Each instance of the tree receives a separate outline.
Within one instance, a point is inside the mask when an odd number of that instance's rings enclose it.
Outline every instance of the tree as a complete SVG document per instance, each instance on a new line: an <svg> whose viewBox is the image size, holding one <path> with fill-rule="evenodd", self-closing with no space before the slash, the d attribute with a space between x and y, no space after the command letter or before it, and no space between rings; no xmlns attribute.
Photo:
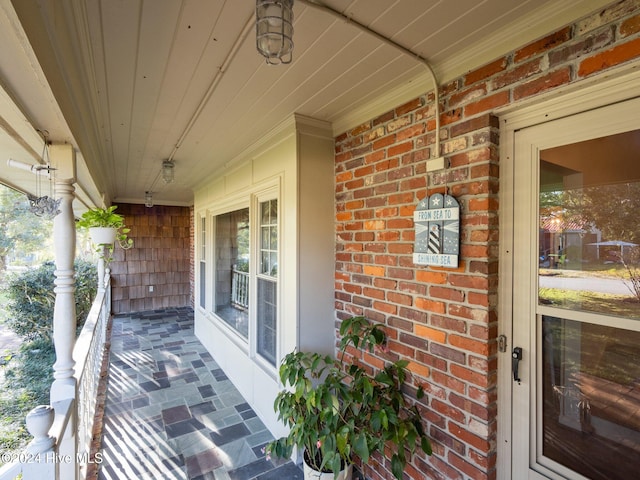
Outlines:
<svg viewBox="0 0 640 480"><path fill-rule="evenodd" d="M591 225L601 231L604 239L640 243L640 224L638 220L638 213L640 209L640 182L630 182L617 184L601 185L566 191L563 198L563 205L567 218L585 225Z"/></svg>
<svg viewBox="0 0 640 480"><path fill-rule="evenodd" d="M45 239L50 238L52 234L52 221L38 217L29 211L29 203L25 195L5 186L0 185L0 278L6 269L8 254L27 254L41 250Z"/></svg>

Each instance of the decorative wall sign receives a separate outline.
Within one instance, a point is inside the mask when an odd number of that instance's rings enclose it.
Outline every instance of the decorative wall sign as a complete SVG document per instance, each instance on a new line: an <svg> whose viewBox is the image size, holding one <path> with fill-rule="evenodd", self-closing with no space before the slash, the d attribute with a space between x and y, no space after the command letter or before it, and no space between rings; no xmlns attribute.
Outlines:
<svg viewBox="0 0 640 480"><path fill-rule="evenodd" d="M415 237L413 260L416 265L431 265L454 268L458 267L459 254L460 208L456 199L449 195L443 195L438 193L430 196L419 202L414 213Z"/></svg>

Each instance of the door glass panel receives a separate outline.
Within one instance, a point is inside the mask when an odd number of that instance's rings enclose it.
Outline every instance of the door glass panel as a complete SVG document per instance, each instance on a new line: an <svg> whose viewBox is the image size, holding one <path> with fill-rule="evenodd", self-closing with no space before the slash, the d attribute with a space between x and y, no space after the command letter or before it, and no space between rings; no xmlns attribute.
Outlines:
<svg viewBox="0 0 640 480"><path fill-rule="evenodd" d="M543 353L543 455L593 480L608 480L637 478L640 461L640 333L616 328L542 315Z"/></svg>
<svg viewBox="0 0 640 480"><path fill-rule="evenodd" d="M557 307L636 318L640 317L640 132L639 130L540 151L539 240L539 304Z"/></svg>
<svg viewBox="0 0 640 480"><path fill-rule="evenodd" d="M531 426L537 429L536 455L547 467L566 474L566 470L552 466L558 464L590 479L610 480L635 478L640 464L640 246L640 131L633 131L541 151L539 169L538 307L539 337L541 357L538 375L541 424Z"/></svg>

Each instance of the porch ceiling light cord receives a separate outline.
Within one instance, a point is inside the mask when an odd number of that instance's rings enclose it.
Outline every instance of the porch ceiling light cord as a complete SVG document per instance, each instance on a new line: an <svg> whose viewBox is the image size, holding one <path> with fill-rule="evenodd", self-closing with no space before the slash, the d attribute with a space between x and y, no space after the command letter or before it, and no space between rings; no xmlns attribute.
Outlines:
<svg viewBox="0 0 640 480"><path fill-rule="evenodd" d="M196 108L194 112L167 159L168 161L172 161L177 151L181 146L190 131L199 117L227 70L227 69L237 54L241 46L245 41L247 37L254 27L254 15L253 12L246 22L240 34L235 41L230 50L227 56L218 70L207 90Z"/></svg>
<svg viewBox="0 0 640 480"><path fill-rule="evenodd" d="M309 0L295 0L307 6L326 13L343 20L353 25L360 30L374 37L405 54L417 60L425 66L431 78L434 85L435 109L435 155L431 158L436 158L440 157L440 117L439 90L437 78L433 69L429 63L425 58L385 36L360 23L352 18L326 5Z"/></svg>
<svg viewBox="0 0 640 480"><path fill-rule="evenodd" d="M240 34L236 39L223 63L218 69L207 90L200 101L168 157L164 162L173 162L177 151L180 147L191 130L226 72L229 66L237 54L241 46L245 41L247 37L254 27L254 16L253 12L246 22ZM152 192L162 173L162 170L160 170L147 190Z"/></svg>

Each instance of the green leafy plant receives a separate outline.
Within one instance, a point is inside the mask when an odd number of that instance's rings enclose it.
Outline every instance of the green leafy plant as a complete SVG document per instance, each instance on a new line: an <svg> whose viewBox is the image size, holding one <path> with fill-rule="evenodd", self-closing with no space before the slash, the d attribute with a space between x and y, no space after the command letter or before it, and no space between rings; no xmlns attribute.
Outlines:
<svg viewBox="0 0 640 480"><path fill-rule="evenodd" d="M55 266L54 262L46 262L37 268L28 270L12 276L7 283L6 292L8 300L6 325L19 336L29 341L40 340L51 341L52 337L52 321L54 312L55 296L54 290ZM74 265L76 272L76 286L74 294L76 303L76 324L79 332L82 327L90 309L97 290L96 280L96 266L84 260L77 260Z"/></svg>
<svg viewBox="0 0 640 480"><path fill-rule="evenodd" d="M392 474L400 480L407 461L406 452L413 454L418 446L427 454L431 455L431 445L423 427L421 416L416 406L408 403L402 388L409 374L405 360L387 363L380 371L373 371L354 359L359 351L386 350L386 334L380 325L371 324L363 317L353 317L342 322L340 330L340 354L337 360L321 354L295 351L286 355L279 370L280 380L286 388L277 395L274 406L279 419L290 428L289 434L268 444L264 451L280 457L290 457L294 447L305 450L305 459L316 471L333 472L335 476L357 455L365 464L375 452L384 453L385 444L395 445L391 460ZM417 389L417 398L423 397L424 393L421 387Z"/></svg>
<svg viewBox="0 0 640 480"><path fill-rule="evenodd" d="M101 208L96 208L90 209L83 213L77 223L78 228L114 228L116 231L116 239L121 248L126 249L133 247L133 240L127 237L130 229L125 226L124 219L122 215L115 213L117 206L116 204L105 209ZM101 253L104 246L98 245L98 253ZM113 246L106 246L110 254L113 250Z"/></svg>

